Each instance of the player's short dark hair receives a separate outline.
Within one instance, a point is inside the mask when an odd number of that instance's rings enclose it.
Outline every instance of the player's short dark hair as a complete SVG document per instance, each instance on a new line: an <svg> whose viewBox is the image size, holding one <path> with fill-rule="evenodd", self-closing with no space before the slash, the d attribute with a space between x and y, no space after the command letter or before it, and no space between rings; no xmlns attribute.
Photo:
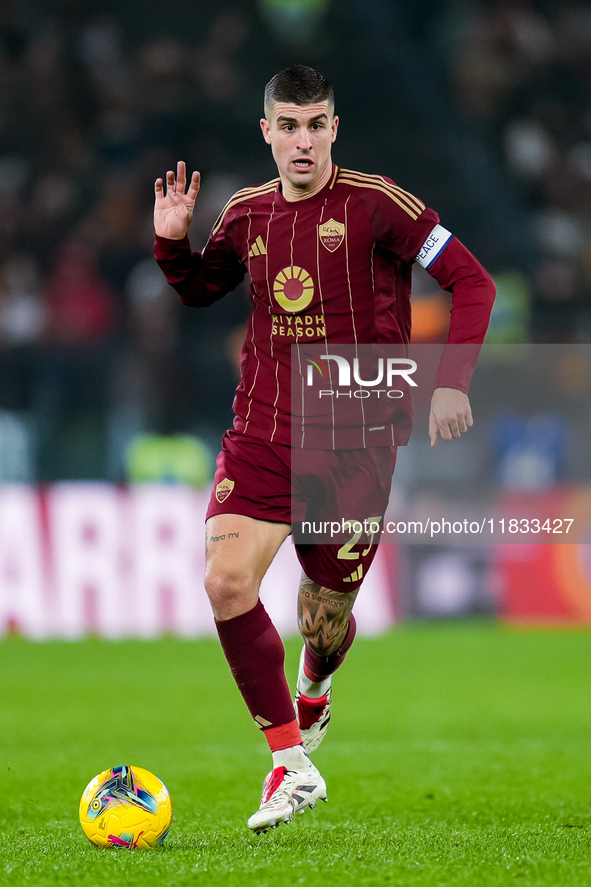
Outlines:
<svg viewBox="0 0 591 887"><path fill-rule="evenodd" d="M306 105L324 101L328 101L330 106L334 110L334 94L332 86L326 78L316 70L304 65L295 65L281 71L273 77L265 87L264 100L265 114L269 111L274 102L282 102L299 105Z"/></svg>

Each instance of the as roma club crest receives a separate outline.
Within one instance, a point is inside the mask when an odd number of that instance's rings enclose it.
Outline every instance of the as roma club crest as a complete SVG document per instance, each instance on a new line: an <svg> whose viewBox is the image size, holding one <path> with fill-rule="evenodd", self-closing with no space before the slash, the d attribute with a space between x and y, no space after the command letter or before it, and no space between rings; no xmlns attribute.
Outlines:
<svg viewBox="0 0 591 887"><path fill-rule="evenodd" d="M319 225L318 228L320 241L327 250L333 252L340 246L344 239L345 233L345 225L332 219Z"/></svg>
<svg viewBox="0 0 591 887"><path fill-rule="evenodd" d="M235 485L235 482L226 478L225 477L222 481L217 484L215 491L216 498L219 503L223 503L228 497L231 493Z"/></svg>

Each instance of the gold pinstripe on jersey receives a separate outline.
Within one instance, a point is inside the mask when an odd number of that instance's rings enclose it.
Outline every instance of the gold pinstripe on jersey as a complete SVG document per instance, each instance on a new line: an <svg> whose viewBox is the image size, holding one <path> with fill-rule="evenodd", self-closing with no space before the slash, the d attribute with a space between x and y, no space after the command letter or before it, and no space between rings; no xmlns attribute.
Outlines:
<svg viewBox="0 0 591 887"><path fill-rule="evenodd" d="M359 180L378 183L404 197L418 209L422 211L426 208L425 204L417 197L413 194L405 190L398 185L392 182L387 180L381 175L362 173L357 171L346 169L341 169L340 173Z"/></svg>
<svg viewBox="0 0 591 887"><path fill-rule="evenodd" d="M403 209L414 221L426 209L425 204L413 195L393 184L388 182L381 176L364 174L348 170L341 170L337 181L357 187L378 190L387 195Z"/></svg>
<svg viewBox="0 0 591 887"><path fill-rule="evenodd" d="M405 190L398 185L388 180L383 176L375 174L369 174L347 169L341 169L340 172L348 176L354 177L361 180L366 179L366 180L381 183L384 187L389 188L405 196L423 211L426 208L424 203L412 193Z"/></svg>
<svg viewBox="0 0 591 887"><path fill-rule="evenodd" d="M359 345L353 305L353 295L350 270L349 247L349 241L348 206L351 196L348 195L344 205L345 221L345 236L344 240L345 244L347 284L349 300L349 309L350 309L356 357L358 357L358 345ZM360 400L363 428L363 446L366 447L365 432L365 404ZM333 430L333 442L334 440L334 428Z"/></svg>
<svg viewBox="0 0 591 887"><path fill-rule="evenodd" d="M279 181L279 177L263 185L243 189L237 192L233 196L224 207L212 229L211 236L215 236L219 230L229 209L240 203L244 202L250 199L275 191Z"/></svg>
<svg viewBox="0 0 591 887"><path fill-rule="evenodd" d="M255 315L260 304L258 300L255 300L252 314L249 321L252 325L252 331L251 342L253 350L253 356L257 359L257 364L251 388L247 394L249 401L247 412L245 418L245 425L244 430L246 433L250 420L250 416L253 403L253 392L255 388L259 371L261 364L261 360L259 356L254 335L255 325ZM276 179L261 188L243 189L246 191L254 191L262 193L275 190L277 183L280 179ZM266 268L265 275L267 286L267 293L270 307L271 303L271 292L269 278L269 258L266 250L265 255ZM269 240L271 223L275 212L275 203L273 203L267 223L267 243ZM277 360L274 356L272 333L270 335L270 354L271 358ZM249 242L250 240L250 226L251 218L249 209ZM248 199L250 195L246 195L243 199ZM237 192L240 194L244 192Z"/></svg>

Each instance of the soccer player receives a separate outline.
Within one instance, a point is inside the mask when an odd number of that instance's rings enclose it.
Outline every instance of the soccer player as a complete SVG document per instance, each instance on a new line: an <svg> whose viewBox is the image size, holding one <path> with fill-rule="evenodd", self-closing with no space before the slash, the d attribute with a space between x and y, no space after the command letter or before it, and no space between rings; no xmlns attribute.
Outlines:
<svg viewBox="0 0 591 887"><path fill-rule="evenodd" d="M188 306L208 306L231 291L248 275L252 308L241 358L241 377L234 400L235 426L224 435L206 522L206 586L223 650L243 698L272 752L273 766L264 783L260 807L247 822L259 834L326 798L326 782L308 757L325 736L331 709L331 678L344 659L355 637L354 601L377 548L375 539L345 546L323 544L295 545L303 570L298 597L298 624L304 640L294 703L284 673L284 646L259 597L260 582L279 548L291 531L292 512L291 441L290 346L304 350L312 344L409 343L411 327L410 292L412 263L417 259L452 297L449 343L483 343L494 296L494 285L484 269L458 239L443 228L436 213L388 178L337 167L331 155L338 128L332 88L322 75L303 65L279 72L266 86L261 130L277 166L278 178L237 192L223 208L203 251L192 251L187 235L201 179L195 171L188 183L184 161L155 182L155 256L168 281ZM298 453L317 467L326 497L344 509L354 499L358 516L385 514L397 444L406 441L394 424L358 451L321 449ZM431 443L460 437L472 424L466 381L440 371L428 421Z"/></svg>

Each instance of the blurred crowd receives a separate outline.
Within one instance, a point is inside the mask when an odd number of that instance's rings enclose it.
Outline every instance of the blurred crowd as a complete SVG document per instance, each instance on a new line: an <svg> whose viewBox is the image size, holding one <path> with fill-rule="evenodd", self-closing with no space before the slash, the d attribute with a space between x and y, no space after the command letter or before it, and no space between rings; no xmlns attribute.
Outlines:
<svg viewBox="0 0 591 887"><path fill-rule="evenodd" d="M99 3L71 2L30 8L5 2L0 5L0 377L0 407L34 418L39 445L41 477L84 476L92 463L113 478L123 477L125 444L143 430L165 435L188 430L208 435L211 415L231 421L230 407L235 379L225 349L235 350L229 332L243 320L248 308L244 294L197 318L182 308L152 259L153 229L152 224L153 182L181 157L198 158L205 182L191 237L201 247L214 220L232 191L245 184L249 139L239 132L247 79L237 59L250 31L246 17L238 11L203 16L197 41L172 34L138 37L122 18Z"/></svg>
<svg viewBox="0 0 591 887"><path fill-rule="evenodd" d="M527 267L533 255L531 337L541 341L591 341L591 4L582 0L498 0L484 3L471 0L448 0L438 4L439 12L428 38L445 70L450 93L461 110L464 121L494 149L532 223L531 256L523 256Z"/></svg>
<svg viewBox="0 0 591 887"><path fill-rule="evenodd" d="M225 200L239 187L270 178L275 172L258 134L262 86L277 69L300 59L354 81L345 47L380 31L382 40L397 40L397 23L411 21L409 10L397 20L396 5L383 0L250 0L216 4L174 2L165 14L135 0L0 1L0 479L52 480L61 477L126 478L125 449L142 432L165 436L190 432L215 448L218 435L230 424L237 352L249 302L243 290L206 312L187 311L167 289L152 259L152 183L180 158L199 164L204 182L190 238L200 248ZM527 303L529 336L540 341L588 341L591 337L591 4L582 2L434 0L428 27L407 29L417 52L429 57L447 80L448 100L464 125L489 145L532 224L533 238L520 293Z"/></svg>

